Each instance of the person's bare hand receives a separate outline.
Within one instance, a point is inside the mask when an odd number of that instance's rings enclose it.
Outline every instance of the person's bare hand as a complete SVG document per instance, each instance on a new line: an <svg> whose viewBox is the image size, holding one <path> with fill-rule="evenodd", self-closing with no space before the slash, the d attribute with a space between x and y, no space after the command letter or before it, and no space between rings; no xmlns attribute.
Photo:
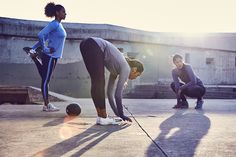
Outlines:
<svg viewBox="0 0 236 157"><path fill-rule="evenodd" d="M51 54L55 52L55 50L52 46L50 49L50 52Z"/></svg>
<svg viewBox="0 0 236 157"><path fill-rule="evenodd" d="M122 118L123 121L127 121L132 122L132 121L129 117L122 115L124 116L119 117Z"/></svg>

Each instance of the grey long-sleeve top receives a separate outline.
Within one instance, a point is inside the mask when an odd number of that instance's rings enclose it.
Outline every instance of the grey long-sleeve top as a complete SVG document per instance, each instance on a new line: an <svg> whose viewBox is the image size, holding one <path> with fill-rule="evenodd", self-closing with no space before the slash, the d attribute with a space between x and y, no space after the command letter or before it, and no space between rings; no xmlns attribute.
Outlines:
<svg viewBox="0 0 236 157"><path fill-rule="evenodd" d="M202 82L194 73L191 66L187 64L184 64L182 68L183 69L178 69L176 68L172 70L172 74L173 80L175 84L175 87L176 91L181 90L183 90L189 87L190 86L195 85L199 85L203 86L203 83ZM180 86L180 80L185 83L184 85Z"/></svg>
<svg viewBox="0 0 236 157"><path fill-rule="evenodd" d="M122 53L111 43L103 39L95 37L92 37L99 46L104 53L105 54L104 61L105 62L105 66L108 70L110 73L107 89L107 94L110 105L114 112L117 116L122 117L123 115L122 96L123 91L125 83L127 82L130 71L130 67ZM115 86L116 80L117 81L116 88ZM115 97L115 102L114 100Z"/></svg>

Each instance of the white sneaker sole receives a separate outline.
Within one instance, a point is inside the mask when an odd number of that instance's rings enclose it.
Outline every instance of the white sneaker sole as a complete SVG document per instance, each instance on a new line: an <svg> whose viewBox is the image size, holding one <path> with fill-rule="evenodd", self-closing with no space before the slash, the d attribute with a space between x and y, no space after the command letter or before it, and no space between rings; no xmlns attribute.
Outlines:
<svg viewBox="0 0 236 157"><path fill-rule="evenodd" d="M55 112L60 111L60 109L56 109L52 110L47 109L47 110L44 109L41 111L46 112Z"/></svg>
<svg viewBox="0 0 236 157"><path fill-rule="evenodd" d="M107 123L103 123L99 122L95 124L99 125L103 125L101 126L110 125L118 125L122 122L117 122Z"/></svg>

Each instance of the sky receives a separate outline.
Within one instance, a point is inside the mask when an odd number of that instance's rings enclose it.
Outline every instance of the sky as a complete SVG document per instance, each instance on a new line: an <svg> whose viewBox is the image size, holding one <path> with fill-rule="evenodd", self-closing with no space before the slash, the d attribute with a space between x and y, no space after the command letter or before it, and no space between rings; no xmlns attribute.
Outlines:
<svg viewBox="0 0 236 157"><path fill-rule="evenodd" d="M110 24L147 31L162 32L179 32L194 33L217 32L236 32L236 0L56 0L52 1L65 7L67 14L66 20L63 22L84 23ZM0 0L0 17L7 17L33 20L50 21L50 18L45 17L44 10L45 5L51 1L45 0Z"/></svg>

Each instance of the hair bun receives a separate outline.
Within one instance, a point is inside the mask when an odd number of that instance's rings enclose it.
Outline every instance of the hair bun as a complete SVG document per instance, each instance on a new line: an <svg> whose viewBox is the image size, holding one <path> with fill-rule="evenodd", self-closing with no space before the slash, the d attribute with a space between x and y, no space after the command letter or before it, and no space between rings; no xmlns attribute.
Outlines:
<svg viewBox="0 0 236 157"><path fill-rule="evenodd" d="M51 2L47 4L44 9L45 9L45 15L48 17L54 17L55 15L55 6L56 6L54 2Z"/></svg>

